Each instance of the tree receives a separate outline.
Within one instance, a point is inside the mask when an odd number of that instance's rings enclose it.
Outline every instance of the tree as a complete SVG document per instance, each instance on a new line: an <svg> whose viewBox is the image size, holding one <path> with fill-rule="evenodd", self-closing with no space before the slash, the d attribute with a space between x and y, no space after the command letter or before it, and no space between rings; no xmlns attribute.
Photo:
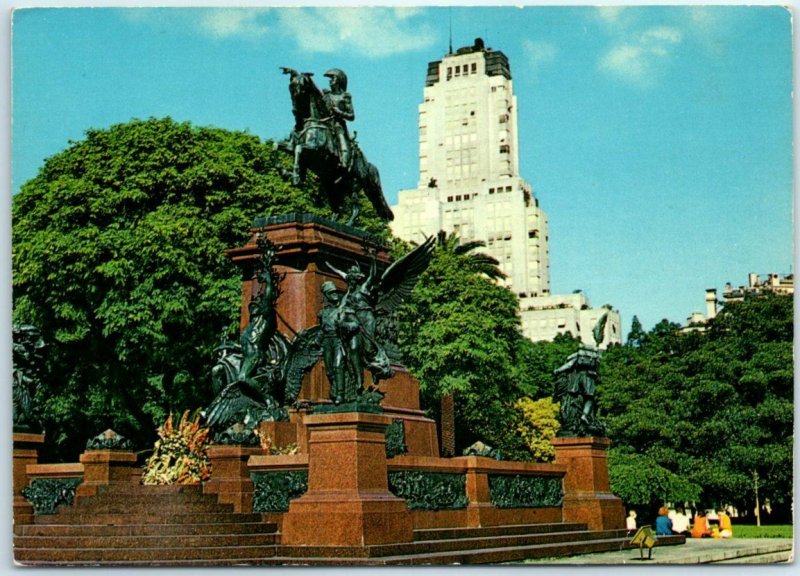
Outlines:
<svg viewBox="0 0 800 576"><path fill-rule="evenodd" d="M627 337L626 346L639 347L643 344L646 337L646 333L643 328L641 323L635 314L632 319L631 329Z"/></svg>
<svg viewBox="0 0 800 576"><path fill-rule="evenodd" d="M598 398L616 447L649 459L637 461L630 465L651 466L656 465L702 488L699 497L704 505L732 504L741 510L752 510L756 500L768 498L773 506L791 503L793 424L792 298L787 296L766 295L727 303L715 319L708 322L705 331L680 332L679 325L663 320L646 335L639 347L626 346L609 349L603 357Z"/></svg>
<svg viewBox="0 0 800 576"><path fill-rule="evenodd" d="M653 508L669 503L698 501L701 490L700 486L691 482L663 467L653 458L649 456L612 449L609 453L609 476L612 492L619 497L628 505L638 505Z"/></svg>
<svg viewBox="0 0 800 576"><path fill-rule="evenodd" d="M213 128L199 128L167 119L136 120L101 130L88 130L86 138L47 160L37 176L25 184L12 202L14 321L39 325L49 346L48 378L37 394L39 414L48 436L49 459L75 459L87 437L110 426L142 447L152 445L156 427L170 414L207 405L211 393L208 370L221 328L236 329L241 284L237 270L228 262L223 250L243 243L256 216L302 211L330 217L312 182L304 188L294 188L281 177L281 170L289 167L288 161L253 135ZM367 205L362 223L368 231L387 237L389 233Z"/></svg>
<svg viewBox="0 0 800 576"><path fill-rule="evenodd" d="M448 430L457 429L462 446L480 438L509 453L499 428L502 416L514 410L506 404L516 401L520 393L513 380L513 364L520 337L518 303L513 293L491 280L501 276L494 260L487 256L473 252L483 244L472 242L460 245L457 236L440 234L437 248L430 266L420 279L408 303L401 311L399 325L399 340L407 366L419 379L423 397L429 405L438 404L442 431L442 450L445 455L455 454L456 442Z"/></svg>
<svg viewBox="0 0 800 576"><path fill-rule="evenodd" d="M517 430L524 440L536 461L549 462L555 458L555 449L552 443L560 426L557 416L559 411L559 405L547 397L535 401L528 397L523 397L516 402L514 406L522 412L522 422L517 426Z"/></svg>
<svg viewBox="0 0 800 576"><path fill-rule="evenodd" d="M533 342L525 338L520 338L518 342L518 349L515 356L516 360L514 366L515 373L514 378L525 395L534 399L551 396L553 392L554 377L553 372L566 361L569 356L578 350L581 344L580 339L575 337L570 332L558 333L552 341L541 341Z"/></svg>

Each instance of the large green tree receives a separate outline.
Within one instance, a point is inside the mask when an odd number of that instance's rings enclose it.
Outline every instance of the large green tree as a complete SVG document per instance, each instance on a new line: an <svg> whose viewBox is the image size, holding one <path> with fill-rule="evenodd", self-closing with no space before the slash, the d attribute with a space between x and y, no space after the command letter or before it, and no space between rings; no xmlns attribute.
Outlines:
<svg viewBox="0 0 800 576"><path fill-rule="evenodd" d="M206 405L210 395L208 370L221 329L237 325L240 294L240 277L223 252L245 241L254 217L295 211L330 216L313 183L298 190L280 176L288 161L253 135L214 128L200 128L168 119L137 120L100 130L89 130L85 138L47 160L37 176L26 183L12 201L14 321L39 325L49 346L47 377L37 393L40 417L48 436L49 459L75 459L87 438L111 426L143 447L150 444L166 413ZM360 225L386 238L388 232L367 204Z"/></svg>
<svg viewBox="0 0 800 576"><path fill-rule="evenodd" d="M674 473L682 480L701 488L699 499L705 505L732 503L741 510L752 511L757 500L769 499L774 508L791 503L793 422L792 297L768 295L727 303L718 316L708 323L705 330L680 331L678 325L663 320L644 337L607 351L601 364L600 407L609 425L610 434L620 453L640 455L639 459L612 457L612 477L623 478L614 472L615 463L624 462L630 467L643 462L663 469L662 478ZM687 491L677 482L666 482L658 500L684 500Z"/></svg>
<svg viewBox="0 0 800 576"><path fill-rule="evenodd" d="M515 367L518 354L525 349L519 329L518 303L513 293L494 282L501 276L493 259L476 251L483 245L477 242L460 243L456 235L441 235L432 262L416 286L409 302L401 312L399 326L400 345L407 365L419 379L424 403L439 413L442 431L443 454L449 455L479 439L489 443L507 455L531 458L509 421L521 416L511 405L523 394ZM448 432L452 427L456 429L455 440Z"/></svg>

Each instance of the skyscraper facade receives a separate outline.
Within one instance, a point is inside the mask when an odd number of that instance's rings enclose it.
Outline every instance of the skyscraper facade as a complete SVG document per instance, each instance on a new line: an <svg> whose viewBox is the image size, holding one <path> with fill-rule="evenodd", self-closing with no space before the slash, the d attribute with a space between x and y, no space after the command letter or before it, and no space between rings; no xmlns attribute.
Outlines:
<svg viewBox="0 0 800 576"><path fill-rule="evenodd" d="M422 102L419 107L419 156L420 176L417 188L399 191L398 204L392 207L395 217L392 227L395 235L407 240L419 240L440 230L457 233L463 240L483 240L486 244L486 252L496 258L507 279L503 282L520 297L523 333L533 340L549 340L560 332L569 332L578 337L591 334L588 302L584 297L552 297L550 293L548 238L548 221L530 184L519 175L517 105L508 58L501 52L486 47L480 38L474 44L447 54L443 59L429 63ZM611 310L607 330L609 336L619 332L619 314Z"/></svg>

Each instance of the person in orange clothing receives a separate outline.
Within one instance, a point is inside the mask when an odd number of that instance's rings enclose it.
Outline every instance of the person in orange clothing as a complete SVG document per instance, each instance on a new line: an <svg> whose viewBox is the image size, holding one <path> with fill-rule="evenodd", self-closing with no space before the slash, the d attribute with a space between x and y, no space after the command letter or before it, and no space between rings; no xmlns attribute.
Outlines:
<svg viewBox="0 0 800 576"><path fill-rule="evenodd" d="M730 518L727 513L723 510L718 510L719 522L719 538L732 538L732 523Z"/></svg>
<svg viewBox="0 0 800 576"><path fill-rule="evenodd" d="M691 532L691 536L694 538L711 537L711 532L704 511L698 510L695 516Z"/></svg>

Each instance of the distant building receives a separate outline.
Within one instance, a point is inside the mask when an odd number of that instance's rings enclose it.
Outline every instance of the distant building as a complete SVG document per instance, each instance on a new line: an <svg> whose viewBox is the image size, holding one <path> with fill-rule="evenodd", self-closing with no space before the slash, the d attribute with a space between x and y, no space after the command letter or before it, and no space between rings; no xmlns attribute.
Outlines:
<svg viewBox="0 0 800 576"><path fill-rule="evenodd" d="M520 305L523 334L531 340L551 340L560 333L568 333L580 338L583 343L594 344L593 329L604 313L608 314L604 331L604 338L600 348L605 349L610 343L621 343L620 314L609 305L598 308L591 308L585 294L578 292L568 295L555 295L543 297L532 297L520 298Z"/></svg>
<svg viewBox="0 0 800 576"><path fill-rule="evenodd" d="M783 295L792 295L794 291L794 285L793 274L781 275L773 272L762 277L755 273L749 273L748 278L748 285L735 288L728 282L725 286L722 294L723 298L722 307L726 302L741 301L747 296L756 296L771 293ZM702 329L702 325L716 316L720 305L716 288L706 289L705 301L706 305L706 313L694 312L687 320L687 327L683 330Z"/></svg>
<svg viewBox="0 0 800 576"><path fill-rule="evenodd" d="M729 283L725 285L723 292L723 298L727 301L738 301L743 299L747 295L758 295L768 293L773 293L783 295L790 295L794 293L794 285L793 274L783 275L772 273L768 274L762 278L757 274L751 272L748 276L748 285L735 288Z"/></svg>
<svg viewBox="0 0 800 576"><path fill-rule="evenodd" d="M498 260L500 270L508 277L503 283L520 297L523 333L532 340L549 340L560 332L569 332L591 343L591 310L585 296L550 296L548 219L529 183L520 177L517 122L517 101L514 95L509 61L505 54L486 47L480 38L475 43L428 64L423 100L419 107L419 148L420 176L417 188L399 192L392 229L401 239L417 241L440 230L457 233L463 241L481 240L486 243L486 252ZM600 308L595 315L609 311L606 344L619 341L619 312Z"/></svg>

